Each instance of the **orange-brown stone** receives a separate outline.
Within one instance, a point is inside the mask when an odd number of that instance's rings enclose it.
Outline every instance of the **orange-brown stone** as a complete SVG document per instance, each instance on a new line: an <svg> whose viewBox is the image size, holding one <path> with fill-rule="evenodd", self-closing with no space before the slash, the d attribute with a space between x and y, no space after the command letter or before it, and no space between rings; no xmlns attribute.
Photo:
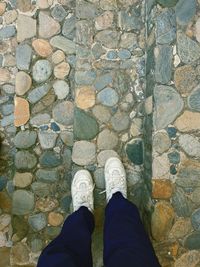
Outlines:
<svg viewBox="0 0 200 267"><path fill-rule="evenodd" d="M152 182L152 198L159 199L170 199L172 195L173 191L173 187L171 181L169 180L158 179L154 179Z"/></svg>
<svg viewBox="0 0 200 267"><path fill-rule="evenodd" d="M55 212L50 212L48 216L48 221L50 225L54 226L58 226L62 224L64 220L63 215L59 213Z"/></svg>
<svg viewBox="0 0 200 267"><path fill-rule="evenodd" d="M76 92L76 104L79 108L83 109L87 109L93 107L95 104L95 92L93 88L91 87L83 86L85 87L78 88Z"/></svg>
<svg viewBox="0 0 200 267"><path fill-rule="evenodd" d="M4 192L0 192L0 207L3 211L7 213L11 212L12 203L11 199L8 195L8 194Z"/></svg>
<svg viewBox="0 0 200 267"><path fill-rule="evenodd" d="M54 74L56 78L61 79L65 79L68 75L70 71L70 66L67 62L63 62L55 66L54 70Z"/></svg>
<svg viewBox="0 0 200 267"><path fill-rule="evenodd" d="M190 132L195 130L199 130L200 128L200 113L198 112L193 112L186 110L182 115L177 118L174 124L177 129L182 132Z"/></svg>
<svg viewBox="0 0 200 267"><path fill-rule="evenodd" d="M0 16L3 15L6 9L6 4L7 3L3 2L1 3L0 4Z"/></svg>
<svg viewBox="0 0 200 267"><path fill-rule="evenodd" d="M34 49L37 53L38 54L43 57L47 57L52 54L53 51L51 46L48 41L47 41L43 39L37 39L33 41L32 44L32 45Z"/></svg>
<svg viewBox="0 0 200 267"><path fill-rule="evenodd" d="M14 115L14 125L17 127L21 126L27 123L30 117L29 105L28 101L24 99L19 97L15 97L14 104L15 104Z"/></svg>

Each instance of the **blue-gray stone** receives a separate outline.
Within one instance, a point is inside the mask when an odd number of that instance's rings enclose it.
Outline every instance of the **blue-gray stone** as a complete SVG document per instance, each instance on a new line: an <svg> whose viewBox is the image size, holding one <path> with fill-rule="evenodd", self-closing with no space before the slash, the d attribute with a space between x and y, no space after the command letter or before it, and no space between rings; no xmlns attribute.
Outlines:
<svg viewBox="0 0 200 267"><path fill-rule="evenodd" d="M36 238L32 240L31 241L31 251L34 253L40 252L42 250L43 246L43 241L41 239L37 238Z"/></svg>
<svg viewBox="0 0 200 267"><path fill-rule="evenodd" d="M200 86L196 87L198 88L195 88L189 96L188 99L188 105L191 110L198 111L199 113L200 109Z"/></svg>
<svg viewBox="0 0 200 267"><path fill-rule="evenodd" d="M119 97L117 93L113 88L108 87L104 89L98 93L97 98L98 102L99 102L104 105L110 107L111 107L117 104L119 100Z"/></svg>
<svg viewBox="0 0 200 267"><path fill-rule="evenodd" d="M107 54L107 58L111 60L114 59L116 59L118 56L116 51L109 51Z"/></svg>
<svg viewBox="0 0 200 267"><path fill-rule="evenodd" d="M189 217L191 215L192 209L192 204L190 200L186 197L184 192L183 189L179 188L177 188L173 196L172 197L172 204L176 212L179 217Z"/></svg>
<svg viewBox="0 0 200 267"><path fill-rule="evenodd" d="M27 131L22 131L18 132L14 139L14 141L15 147L19 148L24 149L28 148L32 146L36 143L37 135L38 134L34 131L25 130Z"/></svg>
<svg viewBox="0 0 200 267"><path fill-rule="evenodd" d="M192 225L195 230L199 231L200 229L200 209L198 209L192 214L191 219Z"/></svg>
<svg viewBox="0 0 200 267"><path fill-rule="evenodd" d="M111 74L107 73L108 74L104 74L96 78L98 79L95 80L95 84L94 85L96 90L100 90L104 88L108 85L112 83L113 80Z"/></svg>
<svg viewBox="0 0 200 267"><path fill-rule="evenodd" d="M12 124L14 124L14 114L11 114L7 116L4 116L2 120L0 120L2 128L3 127L4 127L8 126Z"/></svg>
<svg viewBox="0 0 200 267"><path fill-rule="evenodd" d="M17 169L26 170L27 170L31 169L35 167L37 163L37 159L35 155L27 151L18 151L15 156L15 165Z"/></svg>
<svg viewBox="0 0 200 267"><path fill-rule="evenodd" d="M101 43L95 43L92 48L92 55L93 55L95 59L99 59L102 55L106 53L106 51L103 47Z"/></svg>
<svg viewBox="0 0 200 267"><path fill-rule="evenodd" d="M183 33L179 31L177 35L177 40L178 54L182 62L186 64L190 64L194 62L200 58L200 47L198 43L188 37Z"/></svg>
<svg viewBox="0 0 200 267"><path fill-rule="evenodd" d="M97 9L95 5L86 1L82 0L81 1L80 0L76 6L76 16L81 19L85 19L94 18L97 14Z"/></svg>
<svg viewBox="0 0 200 267"><path fill-rule="evenodd" d="M169 152L168 156L170 163L177 164L180 162L180 154L176 151L174 151L170 153Z"/></svg>
<svg viewBox="0 0 200 267"><path fill-rule="evenodd" d="M51 88L49 84L45 84L45 85L40 86L30 91L30 93L28 95L28 99L30 103L34 104L40 100L42 98L49 92L50 88Z"/></svg>
<svg viewBox="0 0 200 267"><path fill-rule="evenodd" d="M16 62L18 69L23 70L29 70L31 62L32 54L32 48L27 44L19 44L16 49Z"/></svg>
<svg viewBox="0 0 200 267"><path fill-rule="evenodd" d="M53 118L56 122L61 124L64 125L68 126L73 124L74 116L74 106L72 102L68 101L62 101L64 102L59 102L53 109Z"/></svg>
<svg viewBox="0 0 200 267"><path fill-rule="evenodd" d="M125 49L121 49L120 51L119 49L118 55L121 60L125 60L130 58L131 56L131 52L130 51Z"/></svg>
<svg viewBox="0 0 200 267"><path fill-rule="evenodd" d="M6 187L8 179L6 179L8 178L4 176L0 176L0 191L1 191Z"/></svg>
<svg viewBox="0 0 200 267"><path fill-rule="evenodd" d="M8 94L14 94L15 92L15 87L14 86L9 84L6 84L2 86L2 89ZM0 105L1 103L1 97L0 99ZM8 97L7 95L6 97Z"/></svg>
<svg viewBox="0 0 200 267"><path fill-rule="evenodd" d="M49 168L60 166L58 165L62 164L62 162L61 158L56 153L52 151L46 151L40 156L39 160L42 167L51 167Z"/></svg>
<svg viewBox="0 0 200 267"><path fill-rule="evenodd" d="M81 140L88 140L92 139L97 135L99 131L99 127L97 122L96 119L87 113L80 109L76 108L74 114L74 135L76 139Z"/></svg>
<svg viewBox="0 0 200 267"><path fill-rule="evenodd" d="M157 47L157 51L155 59L155 76L156 82L162 83L163 84L167 84L171 79L172 71L172 67L173 51L172 47L167 45L160 45Z"/></svg>
<svg viewBox="0 0 200 267"><path fill-rule="evenodd" d="M89 71L76 71L75 74L75 82L79 85L91 85L94 81L96 78L96 72L91 70L87 70Z"/></svg>
<svg viewBox="0 0 200 267"><path fill-rule="evenodd" d="M66 11L63 7L62 5L55 5L55 6L52 11L51 13L52 17L60 22L67 16L67 12Z"/></svg>
<svg viewBox="0 0 200 267"><path fill-rule="evenodd" d="M187 237L185 241L184 246L185 247L190 250L199 250L200 248L200 232L198 231L196 231L194 232Z"/></svg>
<svg viewBox="0 0 200 267"><path fill-rule="evenodd" d="M47 60L39 60L34 64L32 73L33 77L33 78L36 82L40 83L44 82L49 79L52 73L52 67L49 61Z"/></svg>
<svg viewBox="0 0 200 267"><path fill-rule="evenodd" d="M157 1L161 6L166 7L172 7L176 5L178 1L179 0L157 0Z"/></svg>
<svg viewBox="0 0 200 267"><path fill-rule="evenodd" d="M50 41L50 44L55 47L64 51L67 55L71 54L75 54L76 52L76 46L74 41L73 43L73 41L69 39L64 37L65 36L57 36L53 37Z"/></svg>
<svg viewBox="0 0 200 267"><path fill-rule="evenodd" d="M167 132L170 138L175 138L176 137L177 129L173 127L168 127L167 130Z"/></svg>
<svg viewBox="0 0 200 267"><path fill-rule="evenodd" d="M71 40L73 40L73 39L75 36L75 30L76 20L75 16L70 16L72 17L66 18L66 20L64 22L62 29L62 35Z"/></svg>
<svg viewBox="0 0 200 267"><path fill-rule="evenodd" d="M176 180L176 184L184 188L193 188L200 187L200 178L199 180L200 174L200 168L196 166L194 167L193 165L191 166L188 165L187 167L181 168L178 174L178 176Z"/></svg>
<svg viewBox="0 0 200 267"><path fill-rule="evenodd" d="M175 13L173 9L168 9L164 11L158 16L157 15L156 24L156 39L157 43L162 44L169 44L173 42L176 38L176 18Z"/></svg>
<svg viewBox="0 0 200 267"><path fill-rule="evenodd" d="M12 37L16 35L16 30L15 26L6 26L0 29L0 40L1 40Z"/></svg>
<svg viewBox="0 0 200 267"><path fill-rule="evenodd" d="M67 59L67 60L70 65L70 66L75 67L76 65L76 56L74 55L69 55Z"/></svg>
<svg viewBox="0 0 200 267"><path fill-rule="evenodd" d="M9 180L7 183L6 189L9 195L12 197L13 194L15 190L15 186L13 182L13 180Z"/></svg>
<svg viewBox="0 0 200 267"><path fill-rule="evenodd" d="M142 27L142 21L140 12L138 12L134 9L133 5L132 7L125 11L125 10L119 12L118 23L120 28L125 31L140 30Z"/></svg>
<svg viewBox="0 0 200 267"><path fill-rule="evenodd" d="M37 213L39 214L35 214L30 216L29 217L28 221L30 225L34 231L39 231L41 230L46 226L47 222L45 214L41 213Z"/></svg>
<svg viewBox="0 0 200 267"><path fill-rule="evenodd" d="M9 99L9 96L0 96L0 104L6 103Z"/></svg>
<svg viewBox="0 0 200 267"><path fill-rule="evenodd" d="M3 105L2 108L2 112L4 116L7 115L9 115L14 112L14 105L12 104L5 104L7 105Z"/></svg>
<svg viewBox="0 0 200 267"><path fill-rule="evenodd" d="M126 152L128 157L131 162L137 165L139 165L143 164L143 144L142 140L138 139L137 139L127 144L126 148Z"/></svg>
<svg viewBox="0 0 200 267"><path fill-rule="evenodd" d="M173 175L177 174L177 170L175 165L171 165L170 168L170 173Z"/></svg>
<svg viewBox="0 0 200 267"><path fill-rule="evenodd" d="M31 188L35 195L41 197L45 197L50 195L51 193L50 188L50 184L39 182L35 182L31 184Z"/></svg>
<svg viewBox="0 0 200 267"><path fill-rule="evenodd" d="M53 131L58 132L60 131L60 127L58 126L59 125L54 122L52 122L50 127Z"/></svg>
<svg viewBox="0 0 200 267"><path fill-rule="evenodd" d="M32 192L24 190L17 190L13 193L12 204L12 213L18 215L23 215L28 214L33 211L35 204L34 200L34 195Z"/></svg>
<svg viewBox="0 0 200 267"><path fill-rule="evenodd" d="M187 25L194 16L196 12L196 0L179 0L177 4L175 9L176 13L177 21L179 25Z"/></svg>
<svg viewBox="0 0 200 267"><path fill-rule="evenodd" d="M38 169L36 173L36 175L39 181L49 183L53 183L57 181L58 181L59 177L59 174L57 170L52 170Z"/></svg>

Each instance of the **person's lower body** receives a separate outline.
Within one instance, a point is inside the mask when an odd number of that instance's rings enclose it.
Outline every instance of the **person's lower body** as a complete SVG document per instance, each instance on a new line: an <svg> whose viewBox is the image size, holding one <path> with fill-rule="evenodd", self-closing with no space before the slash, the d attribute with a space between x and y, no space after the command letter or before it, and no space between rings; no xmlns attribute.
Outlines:
<svg viewBox="0 0 200 267"><path fill-rule="evenodd" d="M105 267L159 267L159 264L150 241L145 231L136 206L123 197L123 196L119 191L113 194L106 208L105 214L104 237L104 261ZM94 217L87 207L82 207L67 218L64 224L60 235L47 246L42 253L39 259L37 267L92 267L91 241L91 237L94 227Z"/></svg>

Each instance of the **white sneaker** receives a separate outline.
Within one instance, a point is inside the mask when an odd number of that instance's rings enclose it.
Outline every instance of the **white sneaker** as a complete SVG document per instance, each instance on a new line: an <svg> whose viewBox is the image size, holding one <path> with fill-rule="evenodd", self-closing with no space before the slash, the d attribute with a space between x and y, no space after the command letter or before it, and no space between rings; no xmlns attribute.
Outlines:
<svg viewBox="0 0 200 267"><path fill-rule="evenodd" d="M116 157L111 157L106 161L105 168L105 178L106 190L106 194L107 202L111 199L113 194L117 192L121 192L124 197L127 198L127 188L126 175L124 167L121 161Z"/></svg>
<svg viewBox="0 0 200 267"><path fill-rule="evenodd" d="M94 209L94 203L93 194L94 184L90 173L86 170L79 170L75 175L72 182L71 188L73 207L74 211L78 210L80 207L84 206L88 208L92 213Z"/></svg>

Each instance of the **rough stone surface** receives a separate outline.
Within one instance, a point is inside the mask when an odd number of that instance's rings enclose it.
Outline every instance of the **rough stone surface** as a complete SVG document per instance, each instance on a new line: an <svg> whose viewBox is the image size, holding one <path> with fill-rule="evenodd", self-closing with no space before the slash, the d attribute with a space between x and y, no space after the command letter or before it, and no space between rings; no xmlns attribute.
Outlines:
<svg viewBox="0 0 200 267"><path fill-rule="evenodd" d="M36 175L39 181L43 182L50 183L56 182L59 178L58 172L56 170L52 170L38 169L36 173Z"/></svg>
<svg viewBox="0 0 200 267"><path fill-rule="evenodd" d="M14 143L17 148L25 149L30 147L34 145L36 143L37 133L35 131L31 131L27 130L26 131L22 131L18 132L19 133L15 136L14 141Z"/></svg>
<svg viewBox="0 0 200 267"><path fill-rule="evenodd" d="M21 70L29 70L31 61L32 54L32 50L30 46L27 44L21 44L17 46L16 51L16 61L17 67Z"/></svg>
<svg viewBox="0 0 200 267"><path fill-rule="evenodd" d="M200 156L200 143L198 139L198 138L188 134L184 134L179 137L179 143L183 150L190 156L197 157L199 158Z"/></svg>
<svg viewBox="0 0 200 267"><path fill-rule="evenodd" d="M118 132L124 131L124 130L128 129L130 122L129 117L125 113L118 111L111 119L111 123L114 130Z"/></svg>
<svg viewBox="0 0 200 267"><path fill-rule="evenodd" d="M35 214L30 216L29 217L28 221L30 225L34 231L39 231L43 229L46 225L46 223L47 223L45 214L41 213L37 213L39 214Z"/></svg>
<svg viewBox="0 0 200 267"><path fill-rule="evenodd" d="M16 172L14 176L13 181L14 185L21 188L24 188L28 186L32 183L33 177L34 176L30 173L22 173Z"/></svg>
<svg viewBox="0 0 200 267"><path fill-rule="evenodd" d="M52 46L57 48L60 49L67 54L74 54L76 50L75 49L75 43L69 39L66 38L62 36L56 36L51 39L50 43Z"/></svg>
<svg viewBox="0 0 200 267"><path fill-rule="evenodd" d="M26 73L22 71L21 71L16 74L15 87L16 94L20 95L21 96L25 94L30 89L32 84L32 80L30 76Z"/></svg>
<svg viewBox="0 0 200 267"><path fill-rule="evenodd" d="M25 15L20 14L18 17L17 22L17 38L18 42L21 42L27 39L34 37L36 34L36 20L29 17Z"/></svg>
<svg viewBox="0 0 200 267"><path fill-rule="evenodd" d="M185 239L185 243L184 246L190 250L199 250L200 248L200 232L194 231L196 232L194 232L188 236L186 240Z"/></svg>
<svg viewBox="0 0 200 267"><path fill-rule="evenodd" d="M97 140L97 145L99 150L100 149L104 150L106 149L110 150L114 149L117 145L118 143L118 139L117 135L113 132L107 129L103 130L103 131L99 133Z"/></svg>
<svg viewBox="0 0 200 267"><path fill-rule="evenodd" d="M82 109L87 109L93 107L95 104L95 92L93 88L88 86L84 86L77 89L76 94L76 103L77 107L81 108Z"/></svg>
<svg viewBox="0 0 200 267"><path fill-rule="evenodd" d="M119 156L116 151L112 150L104 150L100 152L97 156L97 160L99 167L104 167L105 164L107 160L111 157L119 157Z"/></svg>
<svg viewBox="0 0 200 267"><path fill-rule="evenodd" d="M40 12L39 15L39 36L43 38L49 38L55 35L60 32L60 24L51 17L44 13L45 12Z"/></svg>
<svg viewBox="0 0 200 267"><path fill-rule="evenodd" d="M49 61L47 60L38 60L33 67L33 71L32 72L33 78L37 83L41 83L46 81L47 80L48 80L52 73L52 67Z"/></svg>
<svg viewBox="0 0 200 267"><path fill-rule="evenodd" d="M200 128L200 114L198 113L192 112L187 110L179 117L178 117L174 124L177 129L182 132L190 132L195 130L199 130Z"/></svg>
<svg viewBox="0 0 200 267"><path fill-rule="evenodd" d="M28 169L33 169L31 168L35 167L36 163L37 163L37 159L34 154L31 153L27 151L18 151L15 156L15 165L17 169L27 170Z"/></svg>
<svg viewBox="0 0 200 267"><path fill-rule="evenodd" d="M72 154L72 158L73 162L74 162L78 165L84 166L85 165L92 164L95 162L96 158L96 148L95 144L92 143L87 141L78 141L74 143Z"/></svg>
<svg viewBox="0 0 200 267"><path fill-rule="evenodd" d="M168 153L165 153L160 156L155 157L153 161L153 176L154 178L165 177L165 175L167 175L169 171L169 160L167 154Z"/></svg>
<svg viewBox="0 0 200 267"><path fill-rule="evenodd" d="M176 13L176 16L178 24L183 25L187 25L192 18L195 14L196 12L196 2L195 0L191 0L189 3L187 0L179 0L177 4L175 9Z"/></svg>
<svg viewBox="0 0 200 267"><path fill-rule="evenodd" d="M200 209L198 209L192 214L191 219L192 225L194 229L194 230L199 231L200 229Z"/></svg>
<svg viewBox="0 0 200 267"><path fill-rule="evenodd" d="M173 238L179 239L182 238L191 232L192 228L190 219L188 218L179 218L175 223L172 228L170 232L170 237Z"/></svg>
<svg viewBox="0 0 200 267"><path fill-rule="evenodd" d="M70 89L69 91L69 86L67 82L62 80L58 80L54 82L53 87L55 94L56 94L58 99L63 99L67 97L69 93Z"/></svg>
<svg viewBox="0 0 200 267"><path fill-rule="evenodd" d="M50 85L48 84L44 84L44 85L37 87L29 92L27 99L28 99L30 103L34 104L40 100L42 98L48 93L50 89Z"/></svg>
<svg viewBox="0 0 200 267"><path fill-rule="evenodd" d="M178 259L175 263L175 267L185 267L189 266L194 267L199 265L196 264L198 264L200 260L200 256L198 251L189 251L185 253L180 257Z"/></svg>
<svg viewBox="0 0 200 267"><path fill-rule="evenodd" d="M157 132L153 137L153 146L154 150L161 154L169 149L171 145L171 141L167 133L165 132Z"/></svg>
<svg viewBox="0 0 200 267"><path fill-rule="evenodd" d="M64 80L68 75L70 71L70 66L67 62L63 62L55 66L54 71L54 76L58 79L62 79Z"/></svg>
<svg viewBox="0 0 200 267"><path fill-rule="evenodd" d="M127 144L126 148L126 152L130 161L137 165L141 165L143 162L143 143L141 139L133 139L132 141Z"/></svg>
<svg viewBox="0 0 200 267"><path fill-rule="evenodd" d="M54 147L56 142L57 136L57 134L52 132L40 131L39 130L38 138L39 136L39 141L42 148L43 149L50 149Z"/></svg>
<svg viewBox="0 0 200 267"><path fill-rule="evenodd" d="M68 101L63 101L65 102L58 103L53 109L53 117L55 121L61 124L68 126L73 124L74 106L72 102Z"/></svg>
<svg viewBox="0 0 200 267"><path fill-rule="evenodd" d="M59 166L62 162L61 157L60 159L59 155L54 152L50 150L48 150L44 152L43 153L40 157L39 160L41 166L44 167L51 168Z"/></svg>
<svg viewBox="0 0 200 267"><path fill-rule="evenodd" d="M34 194L28 191L24 190L18 190L13 193L13 195L12 210L13 214L20 215L24 215L29 213L33 210L34 206Z"/></svg>
<svg viewBox="0 0 200 267"><path fill-rule="evenodd" d="M191 214L191 203L187 197L185 196L184 192L181 188L177 188L179 189L176 189L175 193L172 198L172 204L176 212L179 217L189 217Z"/></svg>

